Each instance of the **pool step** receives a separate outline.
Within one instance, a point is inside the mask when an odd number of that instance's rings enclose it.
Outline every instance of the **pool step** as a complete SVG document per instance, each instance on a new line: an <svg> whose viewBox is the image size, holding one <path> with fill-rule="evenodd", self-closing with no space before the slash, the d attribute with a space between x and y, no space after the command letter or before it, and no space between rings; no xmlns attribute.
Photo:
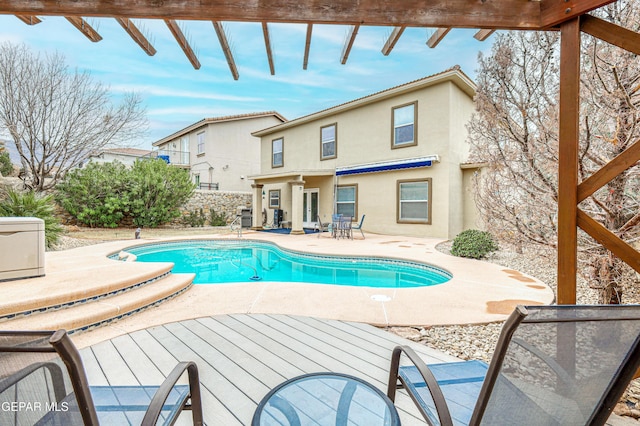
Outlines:
<svg viewBox="0 0 640 426"><path fill-rule="evenodd" d="M180 294L190 288L194 278L194 274L166 274L151 283L111 295L53 310L21 316L6 320L0 323L0 329L7 330L54 330L63 328L70 332L86 330L130 315Z"/></svg>
<svg viewBox="0 0 640 426"><path fill-rule="evenodd" d="M170 274L173 267L173 263L155 263L121 262L105 259L97 264L88 262L84 264L82 259L76 259L82 266L66 265L56 265L56 268L48 268L45 277L0 282L0 289L12 297L0 298L0 328L2 328L2 322L19 316L39 313L49 310L61 309L111 296L149 284Z"/></svg>

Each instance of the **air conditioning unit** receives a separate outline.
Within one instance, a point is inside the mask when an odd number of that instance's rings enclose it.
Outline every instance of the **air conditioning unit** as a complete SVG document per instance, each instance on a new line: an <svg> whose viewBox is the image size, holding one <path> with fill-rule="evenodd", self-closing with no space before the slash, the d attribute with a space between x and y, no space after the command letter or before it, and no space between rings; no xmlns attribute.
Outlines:
<svg viewBox="0 0 640 426"><path fill-rule="evenodd" d="M45 244L44 221L38 218L28 217L0 217L0 280L5 280L45 276Z"/></svg>

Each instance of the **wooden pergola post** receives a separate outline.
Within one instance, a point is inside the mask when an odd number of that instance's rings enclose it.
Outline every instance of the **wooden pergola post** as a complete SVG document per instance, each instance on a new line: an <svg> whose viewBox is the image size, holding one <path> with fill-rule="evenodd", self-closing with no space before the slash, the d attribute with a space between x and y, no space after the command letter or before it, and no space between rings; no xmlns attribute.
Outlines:
<svg viewBox="0 0 640 426"><path fill-rule="evenodd" d="M577 201L578 167L579 123L580 58L580 26L578 17L566 22L561 25L559 121L558 219L558 261L557 304L576 304L577 258Z"/></svg>

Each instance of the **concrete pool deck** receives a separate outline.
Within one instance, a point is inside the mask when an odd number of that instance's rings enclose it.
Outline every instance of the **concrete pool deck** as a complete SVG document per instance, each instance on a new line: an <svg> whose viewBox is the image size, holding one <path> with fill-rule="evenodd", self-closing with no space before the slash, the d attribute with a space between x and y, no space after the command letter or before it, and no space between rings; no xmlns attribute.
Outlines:
<svg viewBox="0 0 640 426"><path fill-rule="evenodd" d="M431 325L476 324L504 320L517 304L551 304L554 300L554 293L547 285L534 278L492 263L455 257L441 253L434 247L443 240L434 239L366 234L366 239L338 240L330 238L329 234L286 235L245 230L241 239L270 241L284 248L314 253L341 255L377 256L421 261L444 269L454 275L451 280L443 284L423 288L389 289L259 281L240 284L194 285L182 294L159 305L90 331L74 335L77 346L85 346L129 332L170 322L221 314L246 313L288 314L368 323L380 326L399 325ZM106 259L107 255L135 245L172 240L213 238L220 239L236 239L231 235L212 234L208 236L115 241L46 254L46 277L15 281L18 285L4 286L6 300L33 297L37 287L47 294L55 294L57 288L75 287L79 290L97 280L117 280L133 273L144 274L149 265L142 262L122 262Z"/></svg>

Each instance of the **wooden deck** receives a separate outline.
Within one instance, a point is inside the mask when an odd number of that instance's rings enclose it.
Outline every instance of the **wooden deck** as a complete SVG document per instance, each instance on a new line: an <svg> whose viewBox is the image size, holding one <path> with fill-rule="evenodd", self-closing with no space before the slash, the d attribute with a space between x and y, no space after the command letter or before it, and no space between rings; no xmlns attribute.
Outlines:
<svg viewBox="0 0 640 426"><path fill-rule="evenodd" d="M118 385L159 384L179 360L194 360L198 365L202 390L205 421L208 426L248 425L258 403L272 387L292 377L310 372L329 371L345 373L361 377L385 392L391 351L398 344L409 344L428 362L454 361L452 357L365 324L286 315L237 314L208 317L168 324L131 333L86 348L81 351L91 385ZM400 391L396 402L403 425L425 425L408 396Z"/></svg>

